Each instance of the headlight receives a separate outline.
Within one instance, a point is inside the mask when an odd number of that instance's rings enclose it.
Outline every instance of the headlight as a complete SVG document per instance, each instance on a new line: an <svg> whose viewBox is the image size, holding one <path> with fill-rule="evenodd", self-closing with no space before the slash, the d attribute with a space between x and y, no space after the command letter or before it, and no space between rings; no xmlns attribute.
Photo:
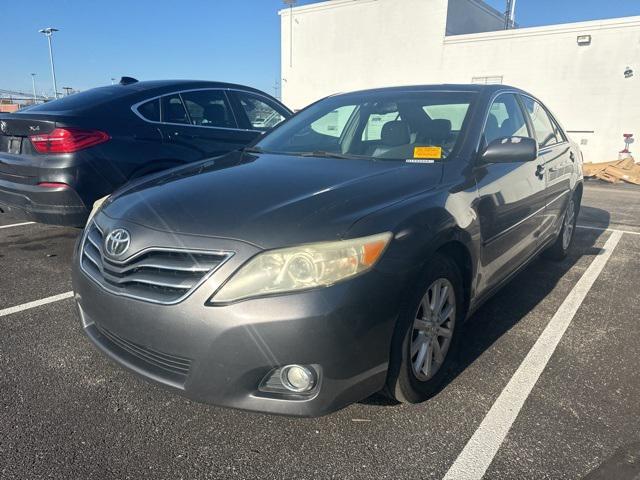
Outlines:
<svg viewBox="0 0 640 480"><path fill-rule="evenodd" d="M305 245L269 251L259 254L242 267L210 300L219 303L225 303L262 295L287 292L331 285L342 280L352 277L369 269L376 263L384 251L392 236L390 232L355 239Z"/></svg>

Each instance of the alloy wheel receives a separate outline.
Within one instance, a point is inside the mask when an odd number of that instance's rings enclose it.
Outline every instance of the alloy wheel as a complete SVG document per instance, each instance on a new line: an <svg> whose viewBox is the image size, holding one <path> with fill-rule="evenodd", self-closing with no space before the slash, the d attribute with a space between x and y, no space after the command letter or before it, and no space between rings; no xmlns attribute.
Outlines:
<svg viewBox="0 0 640 480"><path fill-rule="evenodd" d="M452 284L447 278L439 278L430 285L421 301L414 318L410 355L413 373L418 380L423 381L431 379L439 370L444 362L451 343L455 326L456 312L456 295Z"/></svg>
<svg viewBox="0 0 640 480"><path fill-rule="evenodd" d="M562 244L564 250L568 249L569 245L570 244L575 226L575 203L572 197L570 201L565 214Z"/></svg>

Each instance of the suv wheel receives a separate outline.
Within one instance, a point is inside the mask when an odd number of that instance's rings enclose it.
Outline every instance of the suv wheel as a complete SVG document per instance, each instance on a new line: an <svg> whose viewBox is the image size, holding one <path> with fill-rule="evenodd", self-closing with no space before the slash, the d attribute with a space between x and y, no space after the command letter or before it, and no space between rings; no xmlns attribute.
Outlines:
<svg viewBox="0 0 640 480"><path fill-rule="evenodd" d="M417 403L425 400L437 393L448 373L455 357L458 344L461 322L464 317L461 275L456 264L445 256L436 255L429 263L411 299L403 307L393 341L386 388L387 395L401 402L408 403Z"/></svg>

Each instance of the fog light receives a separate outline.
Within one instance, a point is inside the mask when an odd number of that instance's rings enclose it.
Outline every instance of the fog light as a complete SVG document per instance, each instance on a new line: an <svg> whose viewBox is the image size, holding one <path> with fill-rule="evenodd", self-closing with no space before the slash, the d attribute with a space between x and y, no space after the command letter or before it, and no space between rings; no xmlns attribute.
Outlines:
<svg viewBox="0 0 640 480"><path fill-rule="evenodd" d="M306 367L298 365L289 365L282 368L280 375L281 382L288 390L299 393L302 392L306 392L312 389L315 384L315 377L312 371Z"/></svg>

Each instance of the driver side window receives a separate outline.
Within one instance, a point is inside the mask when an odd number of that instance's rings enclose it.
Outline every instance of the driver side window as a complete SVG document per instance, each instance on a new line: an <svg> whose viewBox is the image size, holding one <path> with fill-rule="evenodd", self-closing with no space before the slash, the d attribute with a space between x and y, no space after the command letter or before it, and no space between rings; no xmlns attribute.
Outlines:
<svg viewBox="0 0 640 480"><path fill-rule="evenodd" d="M484 132L484 138L487 145L498 138L517 136L522 137L531 137L528 129L523 112L514 94L500 94L494 101L490 109L486 122Z"/></svg>

